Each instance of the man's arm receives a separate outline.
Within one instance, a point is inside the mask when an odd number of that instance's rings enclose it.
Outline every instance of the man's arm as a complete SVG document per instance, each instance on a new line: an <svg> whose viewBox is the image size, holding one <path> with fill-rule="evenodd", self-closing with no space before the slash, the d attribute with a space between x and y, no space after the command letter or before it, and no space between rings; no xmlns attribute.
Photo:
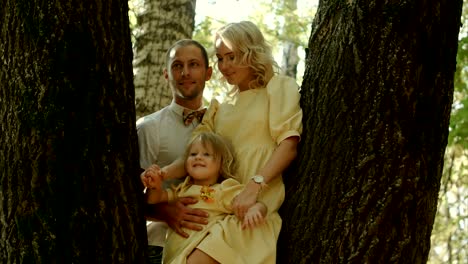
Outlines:
<svg viewBox="0 0 468 264"><path fill-rule="evenodd" d="M183 197L172 203L162 203L146 206L145 215L147 220L154 221L164 221L177 233L182 236L187 238L189 235L183 231L182 227L197 231L204 229L201 225L206 225L208 222L208 215L205 211L188 207L187 205L194 204L198 201L197 200L189 197Z"/></svg>

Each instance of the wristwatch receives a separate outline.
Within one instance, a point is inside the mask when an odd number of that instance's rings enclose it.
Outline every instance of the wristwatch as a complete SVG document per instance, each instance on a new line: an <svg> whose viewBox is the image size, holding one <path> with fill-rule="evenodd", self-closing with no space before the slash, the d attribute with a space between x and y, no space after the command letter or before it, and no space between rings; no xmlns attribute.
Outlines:
<svg viewBox="0 0 468 264"><path fill-rule="evenodd" d="M263 184L264 182L264 177L261 175L256 175L251 178L256 184Z"/></svg>

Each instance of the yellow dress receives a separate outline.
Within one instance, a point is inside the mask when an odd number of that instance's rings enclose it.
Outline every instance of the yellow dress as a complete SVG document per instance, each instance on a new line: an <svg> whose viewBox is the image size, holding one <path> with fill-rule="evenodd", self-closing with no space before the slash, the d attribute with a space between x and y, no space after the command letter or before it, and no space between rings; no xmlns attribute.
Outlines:
<svg viewBox="0 0 468 264"><path fill-rule="evenodd" d="M211 227L227 215L232 213L231 202L234 197L243 189L244 185L233 179L225 179L222 183L209 186L192 185L188 176L184 182L179 185L174 191L168 190L170 201L177 197L193 197L198 199L197 203L189 207L205 210L209 215L209 222L202 231L196 231L185 229L183 230L189 234L189 238L185 238L179 235L171 229L168 230L165 247L163 253L163 263L167 264L182 263L186 263L186 258L200 243L207 235L211 231Z"/></svg>
<svg viewBox="0 0 468 264"><path fill-rule="evenodd" d="M266 88L249 90L238 93L232 100L219 104L216 100L212 101L202 122L194 131L193 136L204 131L211 131L225 137L231 141L235 149L239 166L237 174L239 183L245 184L266 164L281 141L292 136L300 136L302 129L302 111L299 104L300 96L298 86L294 79L284 76L276 76L271 79ZM240 221L233 215L229 215L210 227L211 229L207 236L197 247L221 263L225 264L232 263L238 264L243 263L255 264L276 262L276 244L279 234L282 221L277 211L283 202L285 193L282 177L278 176L263 189L259 196L259 200L265 203L268 208L266 223L253 229L242 230Z"/></svg>

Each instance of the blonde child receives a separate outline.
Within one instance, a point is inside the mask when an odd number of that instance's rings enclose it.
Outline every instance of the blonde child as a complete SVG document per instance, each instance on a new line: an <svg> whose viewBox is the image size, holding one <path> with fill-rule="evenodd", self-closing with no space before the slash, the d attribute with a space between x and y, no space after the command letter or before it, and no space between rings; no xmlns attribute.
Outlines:
<svg viewBox="0 0 468 264"><path fill-rule="evenodd" d="M185 239L172 231L169 231L163 253L164 263L216 263L218 263L205 254L201 254L199 247L203 248L204 240L210 233L220 231L211 229L212 225L232 212L231 201L245 187L233 179L236 165L232 148L223 138L210 132L197 135L188 146L185 155L185 168L188 175L183 183L172 189L162 189L162 182L164 175L157 165L153 165L142 174L142 181L147 188L146 197L149 204L171 201L178 197L195 197L200 201L192 206L204 210L209 213L209 224L200 232L188 230L190 237ZM267 210L264 204L256 203L249 208L242 221L241 228L252 228L263 223ZM219 244L224 243L219 240Z"/></svg>

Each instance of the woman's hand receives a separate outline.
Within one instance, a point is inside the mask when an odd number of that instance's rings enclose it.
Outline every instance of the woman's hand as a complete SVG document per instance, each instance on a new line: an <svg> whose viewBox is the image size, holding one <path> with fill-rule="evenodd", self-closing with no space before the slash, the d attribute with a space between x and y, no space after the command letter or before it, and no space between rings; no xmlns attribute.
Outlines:
<svg viewBox="0 0 468 264"><path fill-rule="evenodd" d="M261 188L261 185L254 182L250 180L246 185L243 191L236 196L233 200L232 205L234 213L238 218L238 219L243 220L245 215L247 212L257 201L258 194Z"/></svg>

